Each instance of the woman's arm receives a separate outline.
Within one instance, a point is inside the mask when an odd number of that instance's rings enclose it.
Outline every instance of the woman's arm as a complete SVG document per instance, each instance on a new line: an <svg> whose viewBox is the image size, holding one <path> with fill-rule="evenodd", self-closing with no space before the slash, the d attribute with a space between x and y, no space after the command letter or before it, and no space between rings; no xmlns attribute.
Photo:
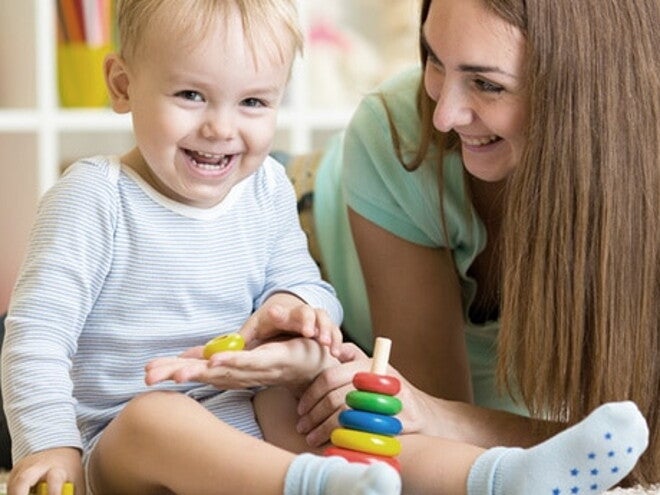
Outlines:
<svg viewBox="0 0 660 495"><path fill-rule="evenodd" d="M445 249L435 249L414 244L404 240L377 226L349 208L349 220L362 269L369 301L374 335L390 338L393 342L391 358L391 364L414 385L434 396L468 402L472 401L471 381L464 332L464 322L459 283L451 252Z"/></svg>

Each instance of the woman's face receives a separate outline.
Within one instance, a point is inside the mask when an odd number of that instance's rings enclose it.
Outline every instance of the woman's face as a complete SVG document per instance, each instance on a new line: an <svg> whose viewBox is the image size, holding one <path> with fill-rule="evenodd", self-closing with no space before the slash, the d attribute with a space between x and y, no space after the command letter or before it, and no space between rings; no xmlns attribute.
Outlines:
<svg viewBox="0 0 660 495"><path fill-rule="evenodd" d="M426 91L436 104L433 116L434 127L443 132L454 131L460 136L464 164L469 173L484 181L495 182L506 178L519 162L525 140L526 97L523 93L522 75L524 50L524 38L519 30L485 8L480 0L433 0L422 30L422 42L426 45L429 54L425 68L424 81Z"/></svg>

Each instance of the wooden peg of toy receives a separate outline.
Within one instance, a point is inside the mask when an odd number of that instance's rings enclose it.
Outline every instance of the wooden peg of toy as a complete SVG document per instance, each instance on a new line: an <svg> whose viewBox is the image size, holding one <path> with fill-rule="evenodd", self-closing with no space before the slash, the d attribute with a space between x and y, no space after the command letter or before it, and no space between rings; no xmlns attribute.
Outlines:
<svg viewBox="0 0 660 495"><path fill-rule="evenodd" d="M214 354L219 352L234 351L240 351L246 346L243 338L239 333L231 333L229 334L221 335L212 339L205 344L203 352L204 359L209 359Z"/></svg>
<svg viewBox="0 0 660 495"><path fill-rule="evenodd" d="M382 375L386 375L392 341L390 339L382 337L377 337L375 341L373 355L373 359L371 369L371 373Z"/></svg>

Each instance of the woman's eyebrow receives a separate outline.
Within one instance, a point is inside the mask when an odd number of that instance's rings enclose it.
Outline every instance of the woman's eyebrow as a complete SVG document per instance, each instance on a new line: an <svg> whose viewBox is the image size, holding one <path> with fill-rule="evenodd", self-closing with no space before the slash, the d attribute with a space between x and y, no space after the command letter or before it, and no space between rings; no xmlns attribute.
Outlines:
<svg viewBox="0 0 660 495"><path fill-rule="evenodd" d="M519 77L496 66L467 64L461 64L457 67L461 72L472 73L498 73L517 80ZM429 44L422 30L420 37L420 42L429 55L438 63L443 66L445 66L440 59L435 53Z"/></svg>
<svg viewBox="0 0 660 495"><path fill-rule="evenodd" d="M477 73L496 73L501 74L514 79L518 79L518 76L515 75L503 70L496 66L473 65L467 64L459 64L459 70L463 72Z"/></svg>

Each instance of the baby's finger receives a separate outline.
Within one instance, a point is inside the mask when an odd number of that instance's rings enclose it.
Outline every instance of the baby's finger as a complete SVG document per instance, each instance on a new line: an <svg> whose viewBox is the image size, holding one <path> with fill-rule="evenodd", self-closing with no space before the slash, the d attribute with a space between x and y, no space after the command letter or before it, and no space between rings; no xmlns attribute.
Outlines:
<svg viewBox="0 0 660 495"><path fill-rule="evenodd" d="M322 345L329 347L331 353L334 357L338 357L341 353L341 347L343 340L343 336L338 326L334 324L327 312L317 308L316 313L317 341Z"/></svg>
<svg viewBox="0 0 660 495"><path fill-rule="evenodd" d="M180 374L177 378L177 373L181 370L193 366L197 366L197 369L202 369L206 367L206 361L194 359L186 360L180 358L176 358L171 361L162 360L157 366L154 365L145 370L145 382L147 385L151 385L168 380L173 380L178 381L180 380L187 381L181 378Z"/></svg>
<svg viewBox="0 0 660 495"><path fill-rule="evenodd" d="M61 468L54 468L47 473L46 480L48 492L47 491L48 495L58 495L62 494L62 487L64 483L69 481L69 477L67 472ZM39 495L44 492L36 491Z"/></svg>
<svg viewBox="0 0 660 495"><path fill-rule="evenodd" d="M193 358L202 359L203 357L203 351L204 347L205 346L202 345L194 347L188 349L180 354L179 357L186 358Z"/></svg>
<svg viewBox="0 0 660 495"><path fill-rule="evenodd" d="M316 339L320 344L328 346L332 349L334 324L330 319L328 314L324 311L320 309L315 309L315 335Z"/></svg>
<svg viewBox="0 0 660 495"><path fill-rule="evenodd" d="M211 356L208 361L208 367L211 368L224 366L236 368L243 368L248 367L255 361L249 357L254 355L257 350L251 350L249 351L236 351L216 353Z"/></svg>
<svg viewBox="0 0 660 495"><path fill-rule="evenodd" d="M169 366L174 363L179 362L181 358L169 356L167 357L156 358L148 362L145 366L145 371L147 371L155 369L166 366Z"/></svg>
<svg viewBox="0 0 660 495"><path fill-rule="evenodd" d="M25 469L15 469L10 472L8 480L8 493L12 495L27 495L29 492L31 487L36 486L41 478L46 472L41 466L35 465Z"/></svg>
<svg viewBox="0 0 660 495"><path fill-rule="evenodd" d="M316 336L316 325L315 327L316 315L314 309L304 303L288 310L279 304L275 304L268 309L268 315L271 320L271 324L280 330L286 332L297 333L305 337L311 338Z"/></svg>
<svg viewBox="0 0 660 495"><path fill-rule="evenodd" d="M204 361L197 360L186 364L173 371L172 378L176 383L183 383L191 381L198 381L207 374L208 364Z"/></svg>

